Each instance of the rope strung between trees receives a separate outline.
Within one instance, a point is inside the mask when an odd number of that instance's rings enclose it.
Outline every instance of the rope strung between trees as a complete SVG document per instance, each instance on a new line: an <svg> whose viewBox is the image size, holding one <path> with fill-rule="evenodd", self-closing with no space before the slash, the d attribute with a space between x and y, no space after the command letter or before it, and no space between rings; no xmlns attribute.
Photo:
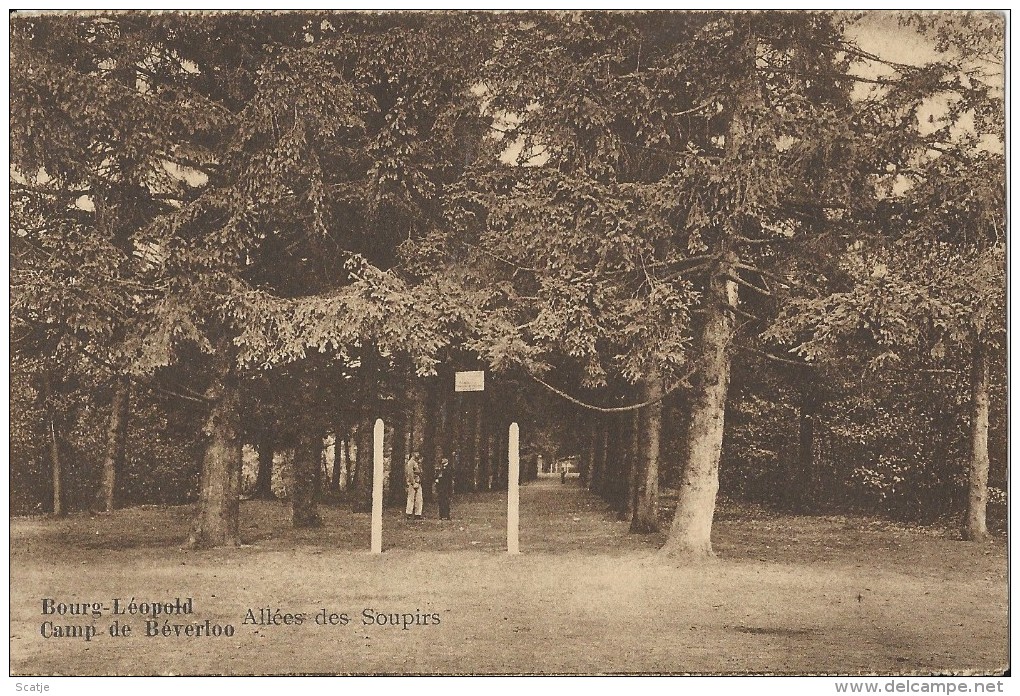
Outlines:
<svg viewBox="0 0 1020 696"><path fill-rule="evenodd" d="M633 411L658 403L662 401L676 391L686 386L686 380L696 371L692 369L675 385L659 396L641 403L618 407L604 407L586 403L549 384L530 372L526 372L530 378L559 396L577 405L590 410L606 413L615 413Z"/></svg>

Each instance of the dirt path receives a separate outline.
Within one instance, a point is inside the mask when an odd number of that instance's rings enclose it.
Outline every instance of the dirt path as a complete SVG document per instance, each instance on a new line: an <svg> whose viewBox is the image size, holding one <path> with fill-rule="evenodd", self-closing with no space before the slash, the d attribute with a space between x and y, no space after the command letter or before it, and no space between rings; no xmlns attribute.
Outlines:
<svg viewBox="0 0 1020 696"><path fill-rule="evenodd" d="M722 559L705 566L667 564L655 551L662 537L630 535L600 501L553 478L522 487L521 557L505 555L505 493L460 494L454 502L452 521L405 522L401 510L386 510L384 555L368 555L368 516L324 507L324 526L317 530L290 530L286 504L249 501L242 506L244 548L197 552L183 550L190 508L126 509L107 516L12 520L11 660L15 674L288 673L576 673L639 672L928 673L955 670L995 671L1006 666L1006 569L1004 544L969 545L936 533L857 518L792 517L724 507L720 512L715 542ZM194 620L234 625L234 636L217 638L145 637L143 617L132 618L135 636L115 639L104 633L114 616L84 620L101 632L93 641L41 637L41 600L110 602L114 597L130 600L194 598ZM365 612L438 616L439 622L407 628L365 624ZM302 625L245 625L247 609L304 615ZM346 626L319 626L313 619L321 611L348 615Z"/></svg>

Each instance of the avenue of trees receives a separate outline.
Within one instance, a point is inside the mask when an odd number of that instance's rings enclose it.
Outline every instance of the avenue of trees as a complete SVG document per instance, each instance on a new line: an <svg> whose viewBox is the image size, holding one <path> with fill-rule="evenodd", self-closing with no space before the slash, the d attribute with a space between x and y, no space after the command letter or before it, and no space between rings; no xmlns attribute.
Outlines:
<svg viewBox="0 0 1020 696"><path fill-rule="evenodd" d="M506 426L520 421L529 478L538 459L577 456L583 484L604 497L636 533L666 531L666 555L708 557L717 496L722 493L799 511L856 509L922 520L960 516L965 539L986 539L989 496L1000 505L1005 476L1005 204L1003 20L993 13L884 14L884 26L927 41L932 54L906 65L860 49L854 33L875 16L801 12L293 13L18 15L11 20L11 509L51 511L197 501L193 546L237 545L239 498L274 495L274 462L287 452L286 490L296 526L318 525L317 503L330 497L365 512L371 501L371 422L387 419L388 499L402 500L406 454L420 452L428 481L440 457L452 457L462 492L506 487ZM453 373L486 369L485 393L453 393ZM254 475L242 482L244 445L257 451Z"/></svg>

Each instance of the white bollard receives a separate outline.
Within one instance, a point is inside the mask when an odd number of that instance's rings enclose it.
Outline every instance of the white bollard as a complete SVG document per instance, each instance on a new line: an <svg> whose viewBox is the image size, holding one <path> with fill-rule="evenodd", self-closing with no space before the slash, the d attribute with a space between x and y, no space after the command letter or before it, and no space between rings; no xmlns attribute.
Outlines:
<svg viewBox="0 0 1020 696"><path fill-rule="evenodd" d="M382 526L384 469L383 450L384 424L382 419L377 419L374 428L374 457L371 532L371 553L378 554L382 553Z"/></svg>
<svg viewBox="0 0 1020 696"><path fill-rule="evenodd" d="M517 423L512 423L509 430L508 483L507 532L507 544L508 554L513 555L519 554L519 477L520 473L519 464L519 427Z"/></svg>

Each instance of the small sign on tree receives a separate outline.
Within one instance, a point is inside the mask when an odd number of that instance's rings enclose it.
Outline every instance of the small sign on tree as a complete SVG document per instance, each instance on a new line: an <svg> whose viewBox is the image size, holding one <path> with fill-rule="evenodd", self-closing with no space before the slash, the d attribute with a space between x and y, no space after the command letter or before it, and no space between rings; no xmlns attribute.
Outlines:
<svg viewBox="0 0 1020 696"><path fill-rule="evenodd" d="M484 371L458 371L455 375L455 392L480 391L484 391Z"/></svg>

